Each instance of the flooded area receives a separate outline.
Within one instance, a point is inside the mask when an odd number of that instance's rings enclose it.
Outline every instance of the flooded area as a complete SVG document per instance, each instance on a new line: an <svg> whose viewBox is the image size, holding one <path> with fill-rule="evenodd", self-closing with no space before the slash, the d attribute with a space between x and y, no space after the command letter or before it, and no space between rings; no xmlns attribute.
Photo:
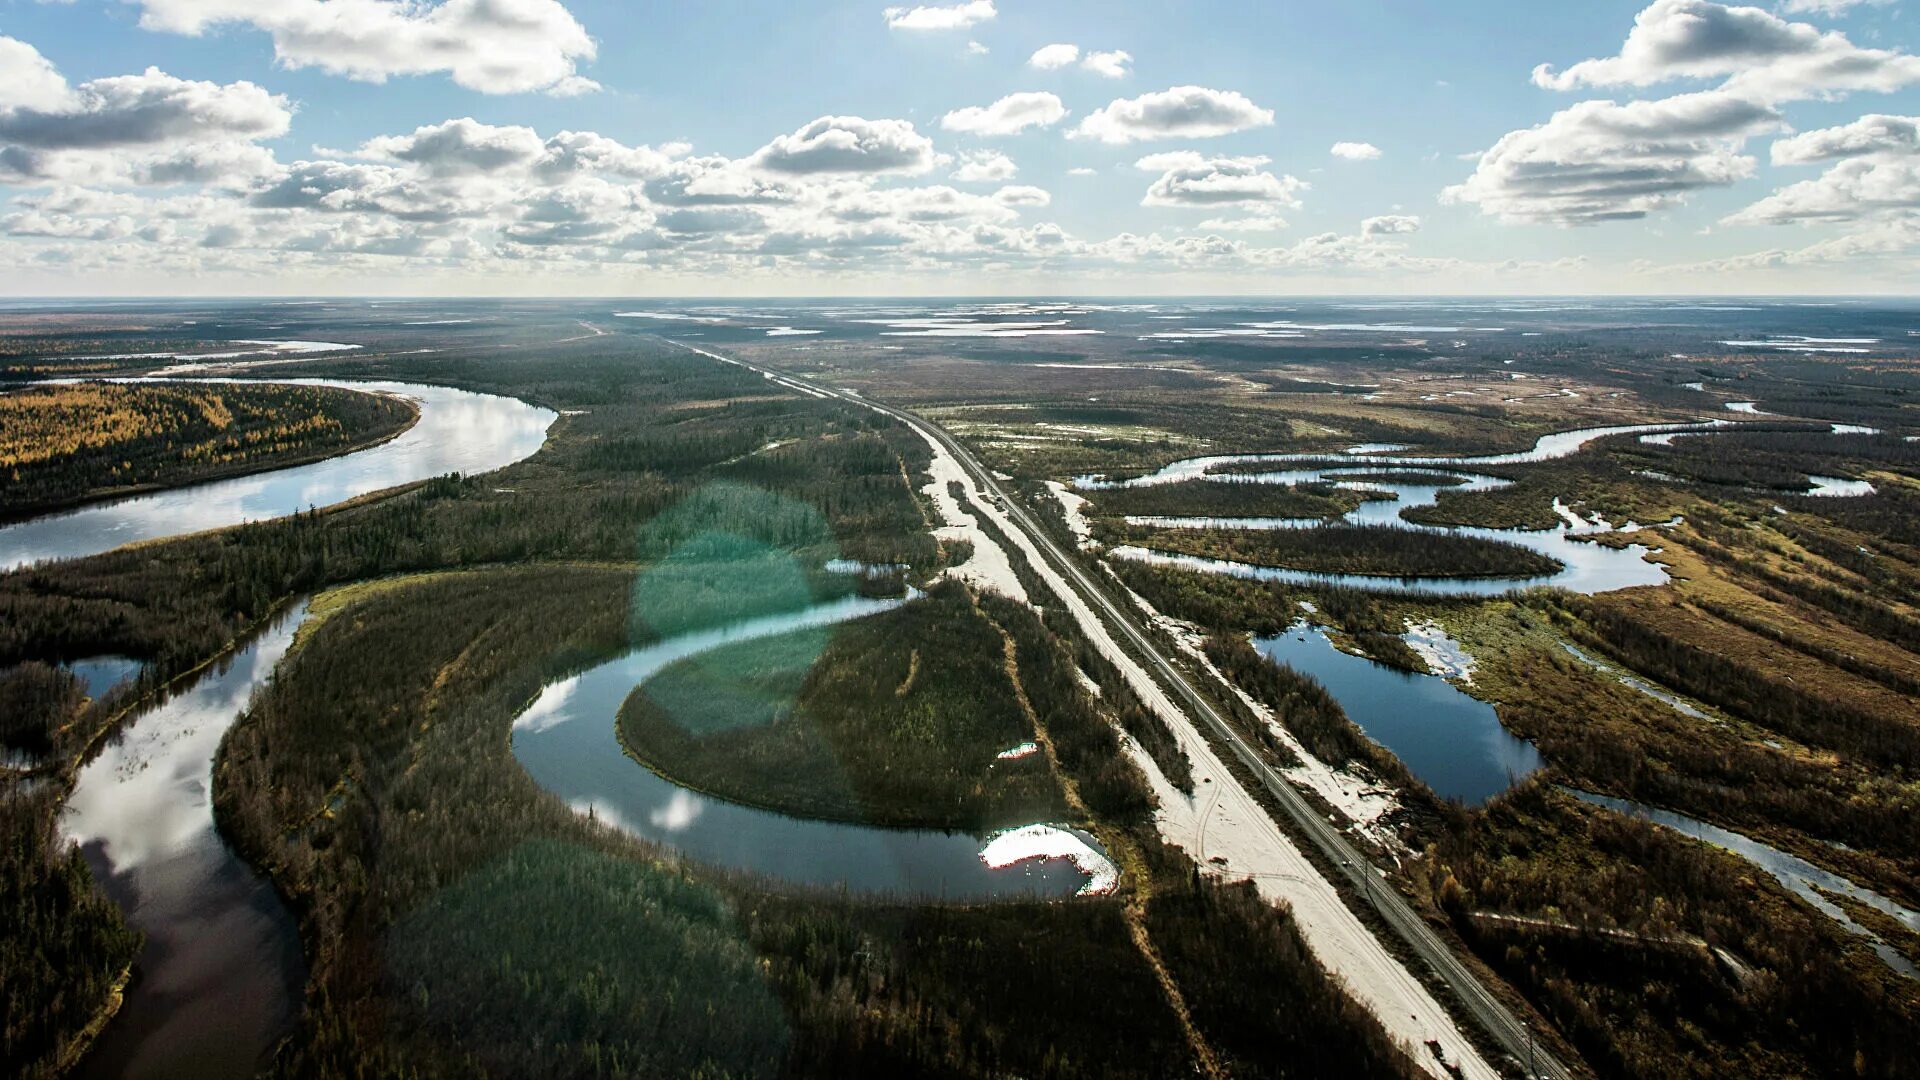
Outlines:
<svg viewBox="0 0 1920 1080"><path fill-rule="evenodd" d="M399 485L452 473L473 474L494 470L528 457L540 448L556 413L515 399L421 384L319 380L287 380L294 385L321 385L408 397L419 403L420 420L399 436L378 446L304 465L126 498L35 518L0 528L0 571L44 560L83 557L133 543L285 516Z"/></svg>
<svg viewBox="0 0 1920 1080"><path fill-rule="evenodd" d="M296 925L272 889L229 849L215 829L211 800L212 763L223 736L286 652L305 613L304 606L277 618L267 630L184 689L133 719L82 769L58 825L63 840L79 845L97 880L146 939L125 1004L74 1073L84 1077L245 1077L254 1075L296 1015L305 973Z"/></svg>
<svg viewBox="0 0 1920 1080"><path fill-rule="evenodd" d="M1867 939L1874 952L1893 970L1912 979L1920 979L1920 969L1864 926L1853 920L1828 894L1844 897L1883 913L1911 931L1920 932L1920 914L1846 878L1745 835L1671 811L1608 796L1570 789L1570 793L1583 801L1657 824L1743 857L1776 879L1782 886L1854 934Z"/></svg>
<svg viewBox="0 0 1920 1080"><path fill-rule="evenodd" d="M898 607L903 601L853 598L668 639L549 685L513 723L513 753L530 775L577 811L637 837L665 844L703 862L807 885L950 899L1029 895L1057 897L1110 890L1113 866L1087 839L1072 831L1041 823L982 838L960 832L887 828L794 817L697 793L651 771L627 756L616 731L618 710L639 684L674 662L730 644L849 621Z"/></svg>
<svg viewBox="0 0 1920 1080"><path fill-rule="evenodd" d="M1370 738L1394 754L1420 780L1442 797L1477 807L1544 765L1535 747L1504 730L1492 706L1468 695L1439 675L1407 673L1337 649L1322 629L1300 622L1279 636L1254 639L1255 647L1265 656L1319 682L1332 694L1351 720Z"/></svg>
<svg viewBox="0 0 1920 1080"><path fill-rule="evenodd" d="M1441 491L1486 492L1513 486L1511 480L1470 471L1477 467L1534 463L1568 457L1599 438L1634 435L1653 443L1727 430L1737 422L1717 419L1694 423L1629 425L1581 429L1542 436L1528 451L1480 456L1401 456L1397 445L1365 444L1332 454L1251 454L1192 458L1170 464L1157 472L1125 480L1078 476L1074 486L1085 491L1199 481L1286 486L1330 484L1338 488L1384 495L1333 519L1184 517L1129 517L1130 525L1170 529L1278 530L1323 528L1331 525L1374 526L1517 545L1557 560L1563 567L1558 573L1526 577L1430 577L1327 573L1256 565L1121 545L1109 550L1114 557L1166 566L1309 587L1343 587L1404 594L1455 597L1493 597L1533 587L1555 587L1588 595L1667 582L1665 568L1647 560L1653 549L1637 543L1614 547L1589 541L1601 533L1643 531L1635 522L1616 527L1595 513L1584 518L1556 500L1554 510L1563 521L1549 530L1418 525L1405 519L1404 511L1437 505ZM1815 476L1808 494L1834 497L1873 494L1871 483ZM1377 478L1381 469L1416 474L1386 483ZM1277 466L1269 472L1249 468L1263 464Z"/></svg>

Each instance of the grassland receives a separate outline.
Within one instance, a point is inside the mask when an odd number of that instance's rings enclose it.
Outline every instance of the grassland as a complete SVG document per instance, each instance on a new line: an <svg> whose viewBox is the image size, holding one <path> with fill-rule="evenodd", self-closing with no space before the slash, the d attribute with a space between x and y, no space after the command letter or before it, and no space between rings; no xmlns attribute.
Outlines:
<svg viewBox="0 0 1920 1080"><path fill-rule="evenodd" d="M0 477L0 521L99 499L271 469L327 457L394 437L418 419L417 407L400 398L329 387L89 383L25 388L0 396Z"/></svg>

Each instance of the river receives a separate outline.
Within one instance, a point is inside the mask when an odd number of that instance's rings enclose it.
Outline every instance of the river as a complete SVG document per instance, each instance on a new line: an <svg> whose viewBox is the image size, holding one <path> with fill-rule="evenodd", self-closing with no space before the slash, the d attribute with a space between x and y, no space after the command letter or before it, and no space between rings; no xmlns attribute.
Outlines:
<svg viewBox="0 0 1920 1080"><path fill-rule="evenodd" d="M273 890L227 847L215 828L211 800L213 761L223 736L288 650L305 606L277 618L268 628L178 692L130 719L80 772L59 821L62 839L80 845L99 883L146 939L125 1004L76 1071L85 1077L242 1077L254 1075L295 1016L305 975L297 927Z"/></svg>
<svg viewBox="0 0 1920 1080"><path fill-rule="evenodd" d="M578 811L636 836L670 846L706 863L807 885L961 899L1009 895L1063 896L1111 889L1112 866L1086 837L1042 823L982 838L962 832L888 828L794 817L693 792L651 771L626 756L615 729L622 702L647 678L674 662L728 644L848 621L896 607L901 601L854 597L794 612L682 635L654 644L549 685L514 722L513 753L531 776Z"/></svg>
<svg viewBox="0 0 1920 1080"><path fill-rule="evenodd" d="M108 501L0 527L0 572L44 560L84 557L134 543L285 516L314 507L323 507L387 488L454 472L474 474L492 471L533 455L542 445L557 413L512 398L412 383L317 380L281 380L295 385L320 385L410 397L420 406L419 420L402 435L380 445L308 464Z"/></svg>

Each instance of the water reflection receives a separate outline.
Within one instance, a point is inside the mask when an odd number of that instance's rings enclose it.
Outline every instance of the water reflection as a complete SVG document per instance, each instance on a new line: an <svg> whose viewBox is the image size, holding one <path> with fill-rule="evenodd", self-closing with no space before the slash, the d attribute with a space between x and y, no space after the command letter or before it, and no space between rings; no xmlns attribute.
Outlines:
<svg viewBox="0 0 1920 1080"><path fill-rule="evenodd" d="M87 556L135 542L286 516L313 507L326 506L386 488L450 473L481 474L526 458L539 449L556 413L514 399L441 387L405 383L284 380L294 385L322 385L407 396L420 404L420 421L399 437L376 447L306 465L144 495L51 515L0 528L0 571L44 560Z"/></svg>
<svg viewBox="0 0 1920 1080"><path fill-rule="evenodd" d="M147 939L136 965L138 978L125 1004L78 1069L80 1076L251 1077L294 1018L304 974L297 931L274 892L228 849L214 827L211 800L212 764L223 735L286 653L305 607L281 617L255 640L183 692L135 718L82 769L59 822L63 838L80 846L100 883Z"/></svg>
<svg viewBox="0 0 1920 1080"><path fill-rule="evenodd" d="M1082 852L1055 837L1018 858L991 867L983 857L981 840L964 833L884 828L799 818L746 806L691 791L639 765L625 755L614 722L623 703L636 687L672 663L731 644L841 623L895 608L904 601L853 597L800 610L672 637L548 686L514 724L512 751L530 775L576 810L630 834L669 845L705 862L809 885L953 898L1016 895L1067 896L1086 888L1099 874L1075 866L1106 862L1097 852ZM1006 845L994 850L996 862L1007 855Z"/></svg>
<svg viewBox="0 0 1920 1080"><path fill-rule="evenodd" d="M90 698L98 699L108 691L137 676L145 665L140 660L118 655L103 655L75 661L63 665L80 680Z"/></svg>
<svg viewBox="0 0 1920 1080"><path fill-rule="evenodd" d="M1595 440L1613 435L1699 433L1726 427L1732 422L1715 420L1691 424L1634 425L1576 430L1542 436L1529 451L1473 457L1404 457L1383 452L1400 448L1367 444L1334 454L1253 454L1194 458L1173 463L1155 473L1119 482L1083 475L1075 484L1086 489L1151 486L1195 480L1289 486L1324 485L1382 495L1335 519L1129 517L1130 524L1162 528L1213 528L1255 530L1310 529L1333 525L1387 527L1430 534L1513 544L1553 558L1563 566L1558 573L1521 577L1393 576L1312 572L1169 553L1131 545L1114 546L1111 556L1153 564L1308 587L1344 587L1405 594L1459 597L1497 596L1532 587L1555 587L1588 594L1667 582L1665 569L1646 560L1652 549L1634 543L1612 548L1586 539L1614 528L1596 514L1584 520L1556 500L1554 508L1562 522L1544 530L1425 526L1406 521L1405 511L1437 505L1440 491L1485 492L1513 486L1509 479L1467 471L1474 467L1539 462L1568 456ZM1387 483L1376 478L1382 469L1411 474ZM1246 467L1268 463L1293 467L1262 471Z"/></svg>
<svg viewBox="0 0 1920 1080"><path fill-rule="evenodd" d="M1493 707L1470 696L1439 676L1407 673L1337 649L1322 630L1298 622L1284 634L1254 641L1260 653L1322 683L1350 718L1369 737L1394 754L1420 780L1441 797L1479 806L1544 765L1535 747L1504 730Z"/></svg>

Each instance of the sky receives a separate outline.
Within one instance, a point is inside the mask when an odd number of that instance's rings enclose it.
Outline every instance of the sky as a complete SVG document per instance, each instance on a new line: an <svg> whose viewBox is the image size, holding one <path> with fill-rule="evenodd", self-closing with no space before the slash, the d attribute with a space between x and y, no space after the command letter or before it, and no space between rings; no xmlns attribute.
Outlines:
<svg viewBox="0 0 1920 1080"><path fill-rule="evenodd" d="M1682 0L1611 2L967 0L895 6L867 0L0 0L0 295L617 295L621 296L1543 294L1914 294L1920 270L1920 23L1903 0L1778 0L1765 7Z"/></svg>

